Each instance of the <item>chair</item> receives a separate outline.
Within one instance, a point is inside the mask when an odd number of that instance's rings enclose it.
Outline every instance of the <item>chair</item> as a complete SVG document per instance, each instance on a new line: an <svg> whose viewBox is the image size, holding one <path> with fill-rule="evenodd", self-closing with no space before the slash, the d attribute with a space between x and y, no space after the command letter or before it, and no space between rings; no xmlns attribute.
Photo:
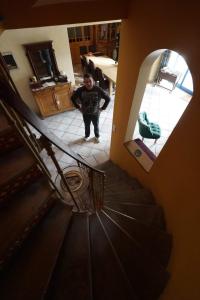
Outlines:
<svg viewBox="0 0 200 300"><path fill-rule="evenodd" d="M81 62L83 73L87 73L88 71L88 65L86 57L84 55L80 57L81 61Z"/></svg>
<svg viewBox="0 0 200 300"><path fill-rule="evenodd" d="M96 51L96 45L89 45L88 48L89 52L95 53Z"/></svg>
<svg viewBox="0 0 200 300"><path fill-rule="evenodd" d="M79 51L80 49L80 55L83 55L88 53L87 46L80 46Z"/></svg>
<svg viewBox="0 0 200 300"><path fill-rule="evenodd" d="M99 81L99 85L102 89L107 90L109 89L109 80L104 77L101 69L97 67L96 68L96 72L95 70L96 74L96 81Z"/></svg>
<svg viewBox="0 0 200 300"><path fill-rule="evenodd" d="M155 139L155 144L158 138L159 139L161 135L161 130L159 125L155 123L151 122L149 122L146 112L142 112L140 113L139 114L138 120L139 126L139 132L142 137L142 140L144 140L144 138L153 139Z"/></svg>
<svg viewBox="0 0 200 300"><path fill-rule="evenodd" d="M95 68L95 64L94 66L93 60L92 62L89 58L88 69L88 71L92 76L95 81L97 81L96 73Z"/></svg>

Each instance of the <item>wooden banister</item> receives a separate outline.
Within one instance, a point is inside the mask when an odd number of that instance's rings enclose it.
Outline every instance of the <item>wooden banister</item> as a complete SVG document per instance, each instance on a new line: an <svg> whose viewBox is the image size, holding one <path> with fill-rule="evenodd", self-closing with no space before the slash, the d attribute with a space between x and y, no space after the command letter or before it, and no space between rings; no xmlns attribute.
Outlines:
<svg viewBox="0 0 200 300"><path fill-rule="evenodd" d="M47 128L43 121L27 106L21 98L15 87L13 88L11 81L7 80L7 78L0 76L0 96L1 104L4 109L8 115L13 114L14 118L13 120L14 128L19 121L22 127L28 128L26 122L38 131L41 135L40 139L36 141L41 143L41 147L44 147L51 158L58 172L63 183L67 189L75 206L79 210L82 208L77 203L76 199L73 192L69 186L62 169L56 159L54 151L52 149L52 144L58 148L76 161L79 168L84 168L87 174L89 179L89 183L88 190L91 197L90 205L88 206L87 210L98 211L103 207L104 189L104 180L105 176L103 171L97 169L91 166L80 156L75 153L69 149L68 145L66 144ZM24 132L23 137L27 145L29 145L31 137L31 144L36 140L34 138L32 142L32 135L28 129L29 135L26 134L26 130L21 129ZM33 151L32 144L31 148L36 156L40 156L37 147ZM50 180L55 188L58 192L62 199L62 196L57 188L52 181L51 177L50 175ZM44 161L41 166L44 167ZM18 126L16 129L19 130Z"/></svg>
<svg viewBox="0 0 200 300"><path fill-rule="evenodd" d="M21 98L18 93L15 93L13 89L11 87L8 82L7 82L1 78L0 81L0 97L3 102L11 107L23 118L51 143L55 145L57 147L62 151L77 161L86 166L92 170L96 172L104 174L104 172L93 167L89 165L79 156L75 153L69 149L68 145L66 144L46 127L43 120L40 119L35 112L33 112Z"/></svg>

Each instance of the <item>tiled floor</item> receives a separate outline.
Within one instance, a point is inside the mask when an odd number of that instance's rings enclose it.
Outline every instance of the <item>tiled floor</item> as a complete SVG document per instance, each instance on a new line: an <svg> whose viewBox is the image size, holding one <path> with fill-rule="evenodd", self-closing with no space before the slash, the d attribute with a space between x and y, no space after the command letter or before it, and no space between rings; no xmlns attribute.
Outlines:
<svg viewBox="0 0 200 300"><path fill-rule="evenodd" d="M84 125L81 113L77 110L68 111L55 116L50 117L45 119L45 123L50 130L60 138L61 138L63 142L67 143L70 149L80 155L87 160L88 163L94 166L103 162L109 159L110 141L111 137L112 121L114 101L114 96L108 106L106 110L101 113L100 118L99 124L100 132L100 143L96 143L94 137L93 126L91 123L91 132L89 141L86 142L82 139L85 135L84 129ZM58 160L62 163L66 163L71 161L70 159L68 160L66 155L62 155L58 149L56 153Z"/></svg>
<svg viewBox="0 0 200 300"><path fill-rule="evenodd" d="M144 139L143 143L144 142L156 156L158 156L173 130L179 120L185 109L189 103L192 96L176 88L171 92L168 90L159 86L154 86L151 84L147 84L146 88L140 109L141 113L143 111L147 112L148 119L152 122L158 123L161 128L161 136L154 145L154 140L148 139ZM137 124L133 135L133 139L137 138L141 138L139 131L138 124ZM163 83L167 86L168 81Z"/></svg>
<svg viewBox="0 0 200 300"><path fill-rule="evenodd" d="M96 143L94 137L93 125L91 123L91 130L90 139L86 142L82 139L85 135L83 119L81 113L76 109L62 113L46 118L44 121L48 128L50 130L65 143L66 143L69 148L77 154L78 154L90 164L94 167L97 165L102 163L109 159L110 144L111 138L112 122L114 102L114 95L113 95L109 104L105 111L101 112L99 124L100 132L100 143ZM76 161L55 147L54 148L55 153L58 161L62 169L72 164L77 165ZM47 165L54 179L55 179L56 173L55 167L51 160L47 155L45 150L43 150L42 154L41 154ZM83 84L83 79L80 64L74 68L75 76L76 88Z"/></svg>

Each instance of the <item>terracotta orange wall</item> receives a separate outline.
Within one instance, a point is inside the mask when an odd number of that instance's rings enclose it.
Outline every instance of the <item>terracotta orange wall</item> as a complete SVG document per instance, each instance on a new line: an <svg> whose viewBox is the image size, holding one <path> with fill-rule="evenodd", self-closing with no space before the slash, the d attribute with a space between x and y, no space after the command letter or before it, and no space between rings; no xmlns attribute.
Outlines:
<svg viewBox="0 0 200 300"><path fill-rule="evenodd" d="M32 7L32 3L36 2L33 0L24 0L16 1L6 0L2 0L0 16L4 16L3 24L6 29L12 29L28 27L35 27L57 25L79 23L87 22L104 21L120 19L127 16L128 8L127 4L130 0L120 0L116 1L114 0L88 1L79 1L74 1L53 5L37 7ZM12 9L9 8L12 6Z"/></svg>
<svg viewBox="0 0 200 300"><path fill-rule="evenodd" d="M167 221L168 229L173 235L174 239L173 251L169 267L171 278L161 300L200 300L199 280L200 276L200 240L199 236L200 220L200 199L198 186L200 182L199 178L200 162L199 156L200 150L200 116L200 30L199 4L192 0L184 4L184 1L156 1L134 0L129 10L128 18L124 20L121 29L121 44L118 74L118 82L114 119L116 126L116 131L113 135L112 139L111 158L132 175L138 177L145 186L150 187L158 201L164 208ZM175 50L184 56L193 76L194 84L194 95L191 102L164 148L155 163L148 175L129 154L123 146L129 115L140 66L147 55L155 50L165 48ZM127 16L127 10L126 1L121 0L120 2L112 1L96 4L91 3L89 8L83 2L77 11L77 4L67 4L47 9L43 8L35 10L34 13L23 9L30 0L25 0L11 3L17 6L10 9L9 1L5 0L1 8L1 13L5 17L4 24L5 28L16 28L98 21L122 18ZM18 7L22 3L22 10Z"/></svg>
<svg viewBox="0 0 200 300"><path fill-rule="evenodd" d="M200 288L199 284L200 272L200 195L199 191L200 183L200 29L200 22L199 9L193 0L184 4L183 1L177 4L171 0L166 2L137 0L130 8L128 19L124 20L121 27L121 42L118 75L118 80L114 118L116 129L112 136L111 159L132 175L138 177L144 185L152 190L157 200L164 207L169 232L173 234L173 250L169 266L171 278L161 298L165 300L200 300ZM129 115L140 66L147 55L155 50L166 48L176 51L183 55L192 73L194 86L194 94L190 104L149 173L145 172L123 146Z"/></svg>

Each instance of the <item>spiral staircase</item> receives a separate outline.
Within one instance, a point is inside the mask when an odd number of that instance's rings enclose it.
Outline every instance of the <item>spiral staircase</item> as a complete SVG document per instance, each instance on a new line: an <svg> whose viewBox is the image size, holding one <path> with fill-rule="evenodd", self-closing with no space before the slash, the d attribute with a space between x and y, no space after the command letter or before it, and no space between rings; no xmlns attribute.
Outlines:
<svg viewBox="0 0 200 300"><path fill-rule="evenodd" d="M98 166L99 173L105 180L97 183L91 167L74 156L78 168L84 168L92 185L88 183L82 196L82 201L87 198L87 205L80 207L75 194L67 184L68 197L72 196L74 201L68 203L57 186L52 180L44 164L36 154L33 149L39 149L38 145L30 147L26 140L30 138L31 133L26 129L23 133L30 137L25 139L21 130L17 130L16 120L12 122L15 112L20 113L24 120L29 119L30 123L42 133L49 137L45 130L35 123L33 116L27 118L25 106L21 106L13 96L13 91L5 91L3 86L0 93L4 108L0 115L0 273L0 296L2 300L37 300L41 299L56 300L106 300L111 299L126 300L154 300L159 298L169 280L169 275L166 269L170 255L172 240L171 235L167 234L162 208L156 204L152 193L141 185L137 179L131 177L124 171L110 161ZM61 172L61 189L65 179ZM50 142L59 143L54 136ZM49 149L47 154L52 155ZM88 200L92 195L92 201Z"/></svg>

